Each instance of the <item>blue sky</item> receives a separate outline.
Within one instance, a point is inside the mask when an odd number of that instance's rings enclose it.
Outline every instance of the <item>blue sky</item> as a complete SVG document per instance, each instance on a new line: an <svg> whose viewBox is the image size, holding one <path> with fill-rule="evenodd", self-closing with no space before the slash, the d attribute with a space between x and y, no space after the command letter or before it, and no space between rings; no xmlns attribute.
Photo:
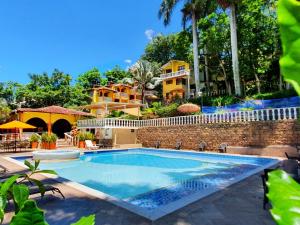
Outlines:
<svg viewBox="0 0 300 225"><path fill-rule="evenodd" d="M157 15L161 0L120 0L114 1L106 0L0 0L0 82L11 80L23 83L28 82L28 73L34 73L51 72L55 67L70 74L74 77L94 67L99 68L101 72L119 65L125 68L132 62L136 61L140 56L153 33L169 33L181 31L181 20L179 12L175 12L170 26L164 27L162 22Z"/></svg>

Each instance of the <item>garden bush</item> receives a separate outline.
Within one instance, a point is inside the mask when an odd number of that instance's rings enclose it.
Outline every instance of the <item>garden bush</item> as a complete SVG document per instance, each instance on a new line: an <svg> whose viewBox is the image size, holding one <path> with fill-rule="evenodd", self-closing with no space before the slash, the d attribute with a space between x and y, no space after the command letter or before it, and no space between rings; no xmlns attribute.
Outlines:
<svg viewBox="0 0 300 225"><path fill-rule="evenodd" d="M173 117L178 115L177 109L179 105L176 103L172 103L172 104L159 108L156 112L156 114L160 117Z"/></svg>
<svg viewBox="0 0 300 225"><path fill-rule="evenodd" d="M291 90L284 90L275 92L265 93L256 94L249 97L247 98L254 99L258 99L263 100L274 99L285 98L290 97L297 96L297 94L295 90L293 89L289 89Z"/></svg>

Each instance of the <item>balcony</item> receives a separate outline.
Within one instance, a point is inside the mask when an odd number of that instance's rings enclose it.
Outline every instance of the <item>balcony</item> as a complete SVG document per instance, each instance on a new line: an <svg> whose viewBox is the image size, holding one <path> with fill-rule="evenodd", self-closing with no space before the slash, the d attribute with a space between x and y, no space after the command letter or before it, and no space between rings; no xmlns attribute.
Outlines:
<svg viewBox="0 0 300 225"><path fill-rule="evenodd" d="M112 98L110 97L100 97L99 100L99 102L112 102Z"/></svg>
<svg viewBox="0 0 300 225"><path fill-rule="evenodd" d="M130 100L129 103L138 104L142 104L142 101L140 100Z"/></svg>
<svg viewBox="0 0 300 225"><path fill-rule="evenodd" d="M141 95L141 94L138 90L134 89L131 89L130 91L130 95Z"/></svg>
<svg viewBox="0 0 300 225"><path fill-rule="evenodd" d="M161 74L160 78L162 79L166 79L178 77L183 76L188 76L190 75L190 71L188 70L181 70L179 71L165 74Z"/></svg>
<svg viewBox="0 0 300 225"><path fill-rule="evenodd" d="M127 93L118 92L120 93L115 93L114 97L117 99L121 99L120 98L124 99L128 99L129 97Z"/></svg>

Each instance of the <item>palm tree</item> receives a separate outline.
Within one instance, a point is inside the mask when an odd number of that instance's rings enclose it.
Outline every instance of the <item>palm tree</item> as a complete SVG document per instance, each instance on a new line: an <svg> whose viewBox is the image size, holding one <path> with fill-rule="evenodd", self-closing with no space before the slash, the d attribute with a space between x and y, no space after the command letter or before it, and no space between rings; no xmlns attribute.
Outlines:
<svg viewBox="0 0 300 225"><path fill-rule="evenodd" d="M196 85L196 93L199 93L200 89L199 84L200 86L199 77L199 63L198 42L198 38L197 23L198 19L205 15L206 15L210 1L208 0L184 0L184 6L181 11L182 11L183 19L183 26L185 27L187 21L192 21L193 45L194 68L195 83ZM169 25L171 18L172 13L174 9L179 2L182 2L182 0L163 0L160 7L159 14L159 18L163 17L163 21L165 26Z"/></svg>
<svg viewBox="0 0 300 225"><path fill-rule="evenodd" d="M238 51L237 38L237 32L236 13L236 0L217 0L218 4L222 6L224 8L229 8L230 10L230 19L231 39L232 59L232 66L234 79L235 93L235 94L239 96L242 94L241 91L241 87L239 69Z"/></svg>
<svg viewBox="0 0 300 225"><path fill-rule="evenodd" d="M160 80L159 76L161 72L160 68L158 64L149 62L149 61L144 60L140 60L134 64L130 69L130 71L132 74L132 80L137 82L138 86L141 91L142 95L142 102L145 103L145 90L148 89L152 89L156 87L159 84Z"/></svg>

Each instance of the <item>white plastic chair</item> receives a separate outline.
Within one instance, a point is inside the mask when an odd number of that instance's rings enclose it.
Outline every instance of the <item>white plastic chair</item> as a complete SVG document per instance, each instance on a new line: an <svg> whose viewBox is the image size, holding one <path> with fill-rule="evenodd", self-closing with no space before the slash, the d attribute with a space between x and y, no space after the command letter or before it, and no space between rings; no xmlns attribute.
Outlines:
<svg viewBox="0 0 300 225"><path fill-rule="evenodd" d="M91 140L85 140L86 148L89 150L95 150L100 148L98 146L93 144Z"/></svg>

